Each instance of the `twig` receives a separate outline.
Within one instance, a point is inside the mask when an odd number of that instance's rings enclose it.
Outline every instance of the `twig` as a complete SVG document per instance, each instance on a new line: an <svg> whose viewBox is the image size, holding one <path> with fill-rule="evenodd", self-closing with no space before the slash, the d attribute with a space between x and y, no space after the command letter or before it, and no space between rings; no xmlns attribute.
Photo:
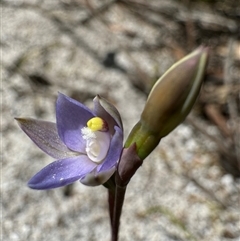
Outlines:
<svg viewBox="0 0 240 241"><path fill-rule="evenodd" d="M228 108L229 110L230 120L232 125L231 130L231 132L233 136L234 145L239 171L240 169L240 148L238 145L240 136L240 132L238 129L238 120L239 118L238 113L238 109L237 104L234 98L236 98L234 96L230 95L229 95L227 99ZM231 76L231 74L230 70L233 65L233 64L234 47L235 43L232 37L229 41L228 44L228 51L224 67L224 83L227 85L232 85L233 79Z"/></svg>

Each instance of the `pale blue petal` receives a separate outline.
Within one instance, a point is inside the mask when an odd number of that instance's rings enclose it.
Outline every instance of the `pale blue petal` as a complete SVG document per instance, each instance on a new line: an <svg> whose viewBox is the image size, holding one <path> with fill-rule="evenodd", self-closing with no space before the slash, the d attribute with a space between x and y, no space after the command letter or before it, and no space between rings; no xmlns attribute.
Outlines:
<svg viewBox="0 0 240 241"><path fill-rule="evenodd" d="M114 126L118 126L122 129L123 129L122 122L120 115L118 111L113 105L103 98L99 96L96 96L93 101L94 103L94 111L95 115L100 117L105 120L108 124L111 133L115 132L114 131Z"/></svg>
<svg viewBox="0 0 240 241"><path fill-rule="evenodd" d="M123 146L123 133L121 129L119 127L115 126L115 132L114 136L113 136L110 144L109 151L104 161L101 165L98 166L97 171L98 173L104 171L105 171L113 167L114 166L116 166L119 160L120 156L122 152Z"/></svg>
<svg viewBox="0 0 240 241"><path fill-rule="evenodd" d="M56 159L62 159L70 156L74 156L78 154L77 153L72 151L63 143L58 135L56 124L51 122L37 120L29 118L28 119L20 118L16 118L21 128L30 138L39 148L49 155Z"/></svg>
<svg viewBox="0 0 240 241"><path fill-rule="evenodd" d="M74 157L58 160L50 164L44 168L35 175L29 180L28 185L31 188L40 190L56 188L70 184L78 180L85 175L93 170L96 166L96 164L90 161L88 157L84 155Z"/></svg>
<svg viewBox="0 0 240 241"><path fill-rule="evenodd" d="M58 133L61 139L66 145L68 147L72 150L80 152L85 152L85 145L86 145L85 141L82 137L81 133L81 129L87 124L88 120L94 117L94 115L91 110L79 102L71 98L59 93L56 106L56 110L57 124Z"/></svg>

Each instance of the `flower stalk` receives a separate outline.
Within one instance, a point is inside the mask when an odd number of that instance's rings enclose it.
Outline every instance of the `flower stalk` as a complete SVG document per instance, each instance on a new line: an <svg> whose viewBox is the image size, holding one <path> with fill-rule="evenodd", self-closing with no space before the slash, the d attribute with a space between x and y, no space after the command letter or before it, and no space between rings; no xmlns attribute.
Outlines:
<svg viewBox="0 0 240 241"><path fill-rule="evenodd" d="M111 241L118 241L118 237L119 231L121 214L124 201L126 190L126 186L122 187L123 186L116 186L114 202L113 215L112 223L111 236Z"/></svg>

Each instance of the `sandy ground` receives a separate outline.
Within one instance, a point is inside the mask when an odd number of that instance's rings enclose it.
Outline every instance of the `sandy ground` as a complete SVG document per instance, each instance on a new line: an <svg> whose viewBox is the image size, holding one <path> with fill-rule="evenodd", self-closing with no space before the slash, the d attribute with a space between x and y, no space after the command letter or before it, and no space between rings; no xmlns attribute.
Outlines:
<svg viewBox="0 0 240 241"><path fill-rule="evenodd" d="M8 4L2 5L2 35L1 39L2 57L2 83L1 87L2 103L1 180L2 214L1 222L2 232L1 240L12 241L44 241L69 240L103 241L110 240L110 231L107 207L107 193L104 187L87 187L79 183L74 184L70 194L66 196L66 188L44 191L37 191L29 189L26 184L29 178L53 160L38 149L18 127L13 117L31 117L55 122L55 103L58 91L73 97L91 107L93 96L99 94L110 100L118 109L121 114L125 130L125 138L138 119L147 98L142 92L133 87L130 79L134 77L133 62L151 76L160 75L176 60L168 50L162 49L150 53L140 48L145 44L154 44L163 33L140 23L130 14L113 5L103 16L89 21L86 25L77 24L89 14L87 8L70 8L67 1L42 1L38 8L33 1L8 1ZM164 139L152 154L147 159L129 184L121 220L120 241L174 241L178 240L235 241L240 240L240 218L239 199L240 181L223 172L217 161L214 144L208 141L203 135L196 133L192 127L184 123ZM106 68L101 62L110 51L117 53L117 63L122 67ZM129 37L121 33L120 26L137 35ZM132 48L131 59L127 50ZM215 131L210 126L208 131ZM43 80L39 80L39 75Z"/></svg>

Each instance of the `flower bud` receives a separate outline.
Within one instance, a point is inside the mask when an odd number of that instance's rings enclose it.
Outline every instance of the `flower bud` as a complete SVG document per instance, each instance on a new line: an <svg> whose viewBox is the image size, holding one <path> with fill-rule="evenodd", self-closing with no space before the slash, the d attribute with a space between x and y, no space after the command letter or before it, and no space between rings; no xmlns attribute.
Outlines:
<svg viewBox="0 0 240 241"><path fill-rule="evenodd" d="M193 106L199 93L207 62L208 56L208 49L204 47L200 47L172 66L156 83L153 87L150 93L143 111L139 122L135 126L130 134L125 147L129 147L132 143L136 143L137 147L137 151L140 158L143 159L157 146L161 138L168 134L185 119Z"/></svg>

